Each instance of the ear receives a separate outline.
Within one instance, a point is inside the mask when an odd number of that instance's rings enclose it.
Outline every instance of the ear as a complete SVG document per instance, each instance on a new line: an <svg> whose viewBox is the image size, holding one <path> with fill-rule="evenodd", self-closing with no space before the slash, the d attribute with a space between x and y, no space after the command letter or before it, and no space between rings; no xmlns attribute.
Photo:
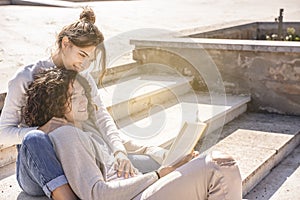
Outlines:
<svg viewBox="0 0 300 200"><path fill-rule="evenodd" d="M70 42L67 36L64 36L62 39L62 48L64 49L70 45Z"/></svg>

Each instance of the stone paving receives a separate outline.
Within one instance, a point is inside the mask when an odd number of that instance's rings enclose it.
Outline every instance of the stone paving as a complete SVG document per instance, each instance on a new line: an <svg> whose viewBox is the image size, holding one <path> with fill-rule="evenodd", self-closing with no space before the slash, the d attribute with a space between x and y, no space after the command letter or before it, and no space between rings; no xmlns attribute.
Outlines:
<svg viewBox="0 0 300 200"><path fill-rule="evenodd" d="M76 7L23 6L11 5L0 6L0 67L1 71L0 76L1 83L0 87L0 91L5 92L7 81L15 72L20 67L45 57L48 57L55 42L55 36L63 26L77 20L82 8L78 6L89 5L95 10L97 16L96 23L103 32L106 39L110 38L122 33L136 29L153 28L170 30L175 32L180 31L187 33L193 32L199 29L212 29L251 22L260 21L274 21L274 18L278 17L280 8L284 8L283 21L300 21L300 8L298 0L268 0L264 1L256 0L249 1L233 0L220 0L211 2L207 0L166 0L162 1L156 0L144 0L140 1L109 1L78 3L73 3ZM45 0L45 3L53 1Z"/></svg>

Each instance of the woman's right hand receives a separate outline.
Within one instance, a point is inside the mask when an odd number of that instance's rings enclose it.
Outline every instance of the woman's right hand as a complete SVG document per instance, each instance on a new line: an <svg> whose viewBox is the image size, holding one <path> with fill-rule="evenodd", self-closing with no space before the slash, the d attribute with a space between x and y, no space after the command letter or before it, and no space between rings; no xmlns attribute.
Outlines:
<svg viewBox="0 0 300 200"><path fill-rule="evenodd" d="M37 129L40 130L47 134L56 129L57 128L58 128L69 123L68 122L66 119L62 118L60 118L54 117L50 119L47 123Z"/></svg>
<svg viewBox="0 0 300 200"><path fill-rule="evenodd" d="M193 152L184 157L184 158L177 163L172 166L163 167L159 168L157 172L159 173L160 178L167 175L168 174L172 172L181 166L185 164L195 157L199 155L199 152L197 151L193 151Z"/></svg>

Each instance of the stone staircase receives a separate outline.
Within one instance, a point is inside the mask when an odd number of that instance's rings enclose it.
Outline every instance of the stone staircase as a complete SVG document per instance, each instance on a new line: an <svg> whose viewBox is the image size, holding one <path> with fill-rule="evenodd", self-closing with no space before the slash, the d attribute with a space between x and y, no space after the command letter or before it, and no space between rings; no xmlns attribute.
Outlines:
<svg viewBox="0 0 300 200"><path fill-rule="evenodd" d="M288 121L296 123L281 129L273 129L277 123L284 122L285 116L278 116L274 122L272 116L269 122L262 125L267 114L252 114L246 112L250 97L241 95L224 95L194 91L191 85L192 80L190 76L184 76L165 69L155 64L140 68L136 62L108 69L109 73L104 82L104 87L99 90L108 109L125 137L131 138L141 144L148 144L160 146L167 148L179 131L185 121L194 122L201 121L209 124L205 137L200 140L196 148L204 153L214 150L220 150L231 154L238 162L243 180L243 192L244 196L262 180L270 171L274 167L296 147L300 142L298 118L291 117ZM9 147L1 146L0 153L0 199L17 199L21 200L34 199L47 199L44 197L34 198L27 195L19 188L15 178L15 162L16 152L15 147ZM268 130L264 129L266 124L272 127Z"/></svg>

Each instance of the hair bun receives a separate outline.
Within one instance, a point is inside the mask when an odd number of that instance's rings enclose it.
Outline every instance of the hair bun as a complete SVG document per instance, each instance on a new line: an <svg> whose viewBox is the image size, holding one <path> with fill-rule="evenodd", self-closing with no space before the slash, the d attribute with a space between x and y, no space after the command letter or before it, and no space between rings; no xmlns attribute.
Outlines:
<svg viewBox="0 0 300 200"><path fill-rule="evenodd" d="M93 24L95 23L96 17L94 11L89 7L84 7L82 13L80 15L80 20L86 22L88 22Z"/></svg>

